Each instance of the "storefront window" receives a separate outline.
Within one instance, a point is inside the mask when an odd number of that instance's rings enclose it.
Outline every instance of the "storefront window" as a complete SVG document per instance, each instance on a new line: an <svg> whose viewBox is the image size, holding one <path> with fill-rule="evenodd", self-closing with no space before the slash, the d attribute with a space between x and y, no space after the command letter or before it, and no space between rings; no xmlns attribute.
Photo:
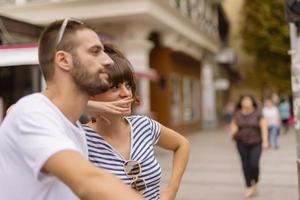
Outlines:
<svg viewBox="0 0 300 200"><path fill-rule="evenodd" d="M171 121L173 125L177 125L188 122L192 122L196 121L200 119L200 84L199 80L188 76L181 76L177 74L172 74L171 77L171 104Z"/></svg>
<svg viewBox="0 0 300 200"><path fill-rule="evenodd" d="M199 80L195 79L193 79L192 84L192 96L193 94L192 100L193 98L192 103L193 108L192 110L193 114L192 114L194 122L195 121L200 119L200 85Z"/></svg>
<svg viewBox="0 0 300 200"><path fill-rule="evenodd" d="M192 81L190 77L185 76L183 79L182 85L183 91L183 120L186 121L191 121L193 118L192 104L193 90L192 92L193 88Z"/></svg>
<svg viewBox="0 0 300 200"><path fill-rule="evenodd" d="M176 125L180 123L182 117L181 116L181 81L180 76L176 75L177 74L172 74L171 77L171 115L171 120L172 124Z"/></svg>
<svg viewBox="0 0 300 200"><path fill-rule="evenodd" d="M186 76L185 76L182 83L183 93L183 119L186 122L190 122L198 120L200 117L200 101L199 103L200 96L199 81L196 79Z"/></svg>
<svg viewBox="0 0 300 200"><path fill-rule="evenodd" d="M5 115L6 109L11 105L15 103L22 97L29 94L41 91L40 81L41 83L41 74L38 66L10 66L8 67L0 67L0 96L2 103L0 103L2 108L2 115Z"/></svg>

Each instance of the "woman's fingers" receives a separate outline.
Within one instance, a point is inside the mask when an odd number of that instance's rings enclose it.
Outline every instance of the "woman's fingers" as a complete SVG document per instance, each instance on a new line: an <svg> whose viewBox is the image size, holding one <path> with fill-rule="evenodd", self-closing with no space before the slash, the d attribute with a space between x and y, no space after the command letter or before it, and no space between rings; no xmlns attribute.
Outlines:
<svg viewBox="0 0 300 200"><path fill-rule="evenodd" d="M127 99L123 99L112 102L114 104L112 105L119 106L125 106L133 102L133 99L131 98L125 98Z"/></svg>
<svg viewBox="0 0 300 200"><path fill-rule="evenodd" d="M105 110L108 113L117 114L121 114L131 111L131 106L123 104L118 105L108 104L110 105L106 105Z"/></svg>

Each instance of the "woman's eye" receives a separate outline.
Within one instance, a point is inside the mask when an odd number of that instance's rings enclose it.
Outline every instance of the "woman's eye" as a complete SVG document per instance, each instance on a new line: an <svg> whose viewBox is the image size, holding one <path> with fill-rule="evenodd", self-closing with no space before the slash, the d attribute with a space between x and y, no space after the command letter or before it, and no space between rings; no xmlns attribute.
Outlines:
<svg viewBox="0 0 300 200"><path fill-rule="evenodd" d="M126 83L126 88L129 89L131 89L131 85L127 84Z"/></svg>

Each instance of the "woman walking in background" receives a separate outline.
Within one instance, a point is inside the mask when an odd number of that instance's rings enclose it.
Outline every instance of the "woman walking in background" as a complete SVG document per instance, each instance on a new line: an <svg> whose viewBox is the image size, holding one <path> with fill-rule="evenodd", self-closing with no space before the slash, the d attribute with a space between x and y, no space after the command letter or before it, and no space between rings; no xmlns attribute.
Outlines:
<svg viewBox="0 0 300 200"><path fill-rule="evenodd" d="M269 137L269 141L273 149L278 149L279 147L278 143L278 139L280 128L281 121L279 112L277 107L276 107L271 99L266 99L264 103L263 114L267 121Z"/></svg>
<svg viewBox="0 0 300 200"><path fill-rule="evenodd" d="M236 141L237 149L239 153L241 159L246 186L247 188L244 194L246 198L253 196L257 191L257 186L259 179L259 161L261 156L262 148L268 148L268 133L266 120L263 117L257 105L256 101L254 97L250 95L242 95L239 99L237 106L236 111L230 126L230 134L232 138Z"/></svg>
<svg viewBox="0 0 300 200"><path fill-rule="evenodd" d="M223 111L224 115L224 120L225 130L228 130L234 114L235 108L235 102L230 100L230 101L227 102L225 106Z"/></svg>
<svg viewBox="0 0 300 200"><path fill-rule="evenodd" d="M290 105L287 97L283 97L278 107L280 114L282 124L283 128L283 133L285 134L287 133L289 129L289 125L288 121L290 117Z"/></svg>

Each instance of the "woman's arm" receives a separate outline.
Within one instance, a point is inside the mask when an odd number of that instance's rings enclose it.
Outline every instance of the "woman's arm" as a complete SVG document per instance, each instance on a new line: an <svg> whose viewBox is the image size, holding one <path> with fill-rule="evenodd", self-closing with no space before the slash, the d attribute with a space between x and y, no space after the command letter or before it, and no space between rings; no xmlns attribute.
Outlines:
<svg viewBox="0 0 300 200"><path fill-rule="evenodd" d="M105 113L120 114L128 112L131 109L126 106L130 103L132 103L133 99L131 98L125 98L127 99L123 99L111 102L104 102L96 101L92 100L88 101L87 108L86 106L85 114L92 116L96 116L100 113Z"/></svg>
<svg viewBox="0 0 300 200"><path fill-rule="evenodd" d="M160 147L170 150L174 152L173 161L173 165L172 174L167 187L161 191L161 200L175 200L180 184L183 174L187 165L189 154L190 145L188 140L184 137L178 133L174 131L173 130L163 126L161 126L161 134L157 144Z"/></svg>
<svg viewBox="0 0 300 200"><path fill-rule="evenodd" d="M259 122L260 127L262 136L262 147L265 149L269 147L268 137L268 133L267 122L265 118L263 117L262 117Z"/></svg>
<svg viewBox="0 0 300 200"><path fill-rule="evenodd" d="M234 139L236 134L237 134L238 128L237 124L236 123L235 119L232 119L232 120L229 127L229 134L231 139Z"/></svg>

